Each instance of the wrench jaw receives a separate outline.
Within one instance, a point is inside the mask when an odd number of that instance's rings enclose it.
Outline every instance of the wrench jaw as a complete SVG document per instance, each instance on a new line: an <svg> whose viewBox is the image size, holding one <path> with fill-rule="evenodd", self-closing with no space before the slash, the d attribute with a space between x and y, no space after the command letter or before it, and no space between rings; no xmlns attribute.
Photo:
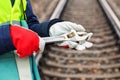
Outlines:
<svg viewBox="0 0 120 80"><path fill-rule="evenodd" d="M88 41L89 39L90 41L91 36L92 38L93 33L81 32L77 32L77 33L80 38L79 39Z"/></svg>
<svg viewBox="0 0 120 80"><path fill-rule="evenodd" d="M74 48L77 50L82 50L80 51L87 49L85 48L89 48L93 46L93 43L89 42L88 42L92 36L93 34L94 33L81 32L77 32L73 30L69 33L64 35L65 39L71 41L76 42L74 43L79 44Z"/></svg>
<svg viewBox="0 0 120 80"><path fill-rule="evenodd" d="M87 36L88 36L87 41L90 40L93 34L94 33L88 33Z"/></svg>
<svg viewBox="0 0 120 80"><path fill-rule="evenodd" d="M81 44L79 45L86 43L84 42L89 41L93 34L94 33L81 32L77 32L74 30L70 30L72 31L68 33L61 36L64 36L66 40L68 40Z"/></svg>
<svg viewBox="0 0 120 80"><path fill-rule="evenodd" d="M92 36L93 34L94 33L81 32L77 32L78 36L79 34L77 41L78 39L77 43L79 44L76 48L76 50L82 50L80 51L87 49L85 48L89 48L93 46L93 43L89 42L88 42Z"/></svg>

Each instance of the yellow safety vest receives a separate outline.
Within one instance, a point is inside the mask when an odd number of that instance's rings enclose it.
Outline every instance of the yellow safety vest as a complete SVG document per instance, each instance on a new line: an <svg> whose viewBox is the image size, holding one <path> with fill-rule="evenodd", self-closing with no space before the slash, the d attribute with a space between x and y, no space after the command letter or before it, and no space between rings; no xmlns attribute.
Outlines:
<svg viewBox="0 0 120 80"><path fill-rule="evenodd" d="M0 24L3 24L7 22L10 22L11 25L13 21L19 21L24 19L24 12L22 12L26 10L27 1L25 0L15 0L14 4L12 7L11 0L0 0L0 7L1 5L0 10Z"/></svg>

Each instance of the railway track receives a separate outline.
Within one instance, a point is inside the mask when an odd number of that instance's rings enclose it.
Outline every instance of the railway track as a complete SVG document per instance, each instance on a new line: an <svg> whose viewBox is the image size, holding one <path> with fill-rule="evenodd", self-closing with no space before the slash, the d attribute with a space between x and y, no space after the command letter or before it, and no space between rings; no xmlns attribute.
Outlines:
<svg viewBox="0 0 120 80"><path fill-rule="evenodd" d="M85 51L78 51L70 49L64 49L60 47L56 46L56 44L48 45L44 53L42 58L40 60L39 67L40 73L42 80L120 80L120 45L118 44L119 38L110 22L107 18L102 9L98 1L96 0L86 0L88 1L82 0L68 0L68 2L61 16L62 19L65 20L75 22L81 24L86 28L87 32L93 32L94 35L93 36L91 40L94 44L92 48L84 50Z"/></svg>

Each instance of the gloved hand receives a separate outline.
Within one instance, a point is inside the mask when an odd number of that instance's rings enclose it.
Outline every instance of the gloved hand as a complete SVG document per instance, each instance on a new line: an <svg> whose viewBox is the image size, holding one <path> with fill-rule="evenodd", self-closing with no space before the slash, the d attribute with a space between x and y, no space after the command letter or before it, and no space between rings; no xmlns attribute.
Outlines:
<svg viewBox="0 0 120 80"><path fill-rule="evenodd" d="M34 51L35 52L36 52L40 49L42 52L45 44L45 42L37 35L38 34L30 30L17 25L13 25L11 26L10 27L10 33L12 40L13 43L17 51L17 53L19 56L21 58L32 55ZM43 43L42 45L40 44Z"/></svg>
<svg viewBox="0 0 120 80"><path fill-rule="evenodd" d="M59 36L69 32L72 30L76 30L76 32L85 32L85 30L83 26L78 24L66 21L62 22L59 22L55 24L54 24L50 27L49 34L51 36ZM68 41L64 41L64 42L57 44L60 46L72 48L74 48L78 50L84 50L84 49L92 46L92 43L88 42L86 42L82 44L76 43L78 42ZM88 35L89 39L91 36L92 35ZM84 39L83 41L85 41Z"/></svg>

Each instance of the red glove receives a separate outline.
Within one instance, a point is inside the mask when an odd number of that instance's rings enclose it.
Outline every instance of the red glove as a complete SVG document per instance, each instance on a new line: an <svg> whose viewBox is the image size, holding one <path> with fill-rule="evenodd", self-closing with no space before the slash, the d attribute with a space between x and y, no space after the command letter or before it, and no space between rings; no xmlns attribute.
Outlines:
<svg viewBox="0 0 120 80"><path fill-rule="evenodd" d="M32 55L35 50L37 52L39 49L39 38L37 34L37 33L34 32L28 29L26 29L20 26L16 25L12 25L11 27L10 25L10 34L14 45L17 51L17 54L21 57L19 58L23 58L23 57Z"/></svg>

